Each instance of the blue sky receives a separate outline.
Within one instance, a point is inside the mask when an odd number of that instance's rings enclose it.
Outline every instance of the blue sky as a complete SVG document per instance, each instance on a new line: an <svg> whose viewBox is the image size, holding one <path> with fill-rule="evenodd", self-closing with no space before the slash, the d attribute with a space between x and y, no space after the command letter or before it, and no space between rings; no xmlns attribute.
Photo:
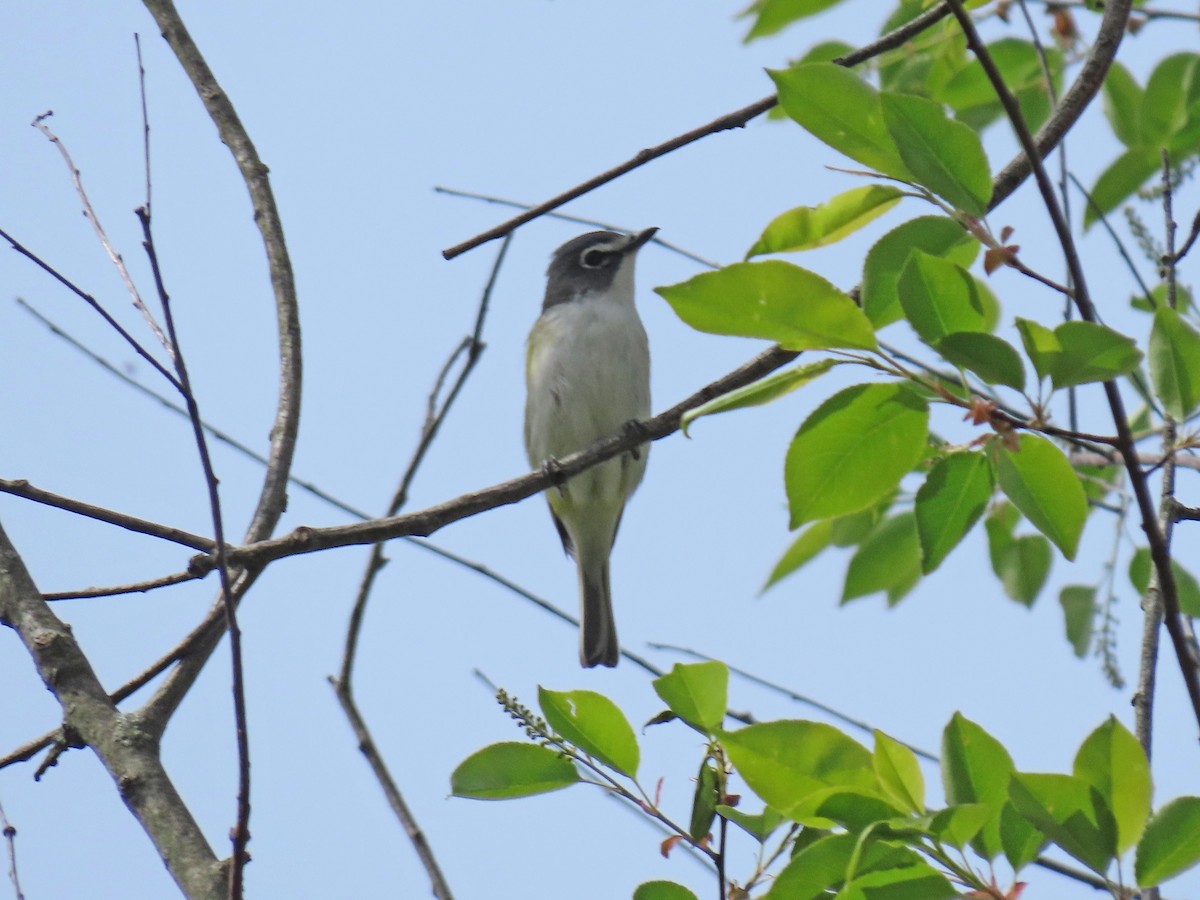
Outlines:
<svg viewBox="0 0 1200 900"><path fill-rule="evenodd" d="M428 391L445 357L469 330L497 243L446 263L439 251L507 217L502 208L434 194L435 184L536 202L669 137L770 93L763 67L778 67L827 36L860 43L877 33L883 7L858 2L746 47L734 4L519 2L305 7L302 3L184 4L180 10L271 169L300 289L305 357L304 409L295 472L353 505L381 512L415 443ZM654 446L646 479L627 511L612 566L622 642L668 669L677 657L645 649L650 640L679 644L722 658L932 750L955 709L1001 738L1025 771L1066 771L1079 741L1111 713L1131 725L1130 692L1107 687L1096 660L1076 661L1063 637L1057 587L1096 580L1115 540L1111 518L1092 516L1077 564L1055 560L1050 585L1032 611L1007 600L988 569L981 532L892 611L877 597L838 607L845 554L822 559L761 598L757 589L789 541L781 474L785 448L800 420L838 385L833 376L770 407L707 420ZM0 224L95 295L138 335L143 328L80 211L59 156L28 122L50 108L109 233L149 292L135 216L144 192L133 32L142 33L152 127L156 239L202 408L211 423L264 448L275 401L274 318L265 266L243 186L193 91L141 6L11 4L0 16ZM647 677L634 667L581 672L572 630L487 580L406 545L394 544L370 608L356 675L364 714L459 897L562 895L623 897L646 878L676 878L708 896L712 879L683 854L658 855L659 835L618 804L583 789L498 805L448 798L450 770L473 750L519 735L472 672L477 670L531 704L538 685L610 694L637 724L660 711ZM267 571L243 608L254 782L249 896L303 898L364 895L426 896L426 878L361 759L329 687L366 549L288 559ZM0 475L195 531L209 531L204 489L187 424L105 374L17 307L18 295L135 378L154 386L154 376L80 303L11 252L0 257ZM772 216L858 184L823 167L845 161L791 125L760 121L691 146L575 202L566 211L638 228L658 225L664 238L724 263L739 260ZM173 896L174 886L93 755L72 751L37 785L29 765L0 771L0 798L16 827L22 881L27 897L154 898ZM410 510L526 472L521 440L524 337L537 314L548 253L582 229L544 218L517 233L493 295L484 356L414 487ZM188 551L0 495L0 519L44 591L137 580L182 569ZM211 603L212 581L141 595L58 605L108 686L117 686L181 637ZM226 853L235 775L227 658L221 651L176 717L164 743L169 769L219 853ZM692 276L697 265L651 245L639 258L639 301L652 346L654 409L662 409L751 357L760 344L692 333L650 289ZM538 498L446 528L435 540L572 610L576 578ZM14 635L0 634L0 753L55 724L60 715ZM1173 660L1162 660L1156 747L1158 798L1194 792L1195 734ZM642 776L685 819L702 744L683 728L644 732ZM1131 282L1097 233L1082 244L1107 322L1143 340L1149 323L1126 312ZM1029 185L990 220L1015 226L1025 262L1056 276L1062 269ZM258 492L259 466L218 444L213 447L230 533L240 535ZM799 260L848 290L871 242L920 208L904 206L859 236ZM1119 152L1096 107L1071 143L1071 164L1086 184ZM1125 533L1118 562L1120 658L1127 679L1135 679L1140 613L1123 573L1136 534ZM1008 270L992 278L1008 322L1059 307L1050 293ZM1127 63L1141 79L1154 59L1196 42L1190 27L1156 24L1131 41ZM762 719L816 714L735 679L729 703ZM296 489L282 527L346 522L345 515ZM1088 897L1092 891L1032 870L1029 896ZM994 170L1011 158L1013 140L997 125L985 137ZM1085 397L1085 427L1110 428L1094 387ZM747 839L731 851L732 877L750 872L755 848ZM950 413L933 423L964 442L974 435ZM1195 557L1195 537L1180 529L1179 558ZM1194 876L1167 895L1197 893Z"/></svg>

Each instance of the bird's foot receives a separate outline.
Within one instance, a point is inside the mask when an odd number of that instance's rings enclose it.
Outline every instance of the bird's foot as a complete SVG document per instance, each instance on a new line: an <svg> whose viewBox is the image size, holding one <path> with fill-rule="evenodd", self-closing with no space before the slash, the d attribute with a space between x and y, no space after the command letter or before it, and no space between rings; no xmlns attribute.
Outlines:
<svg viewBox="0 0 1200 900"><path fill-rule="evenodd" d="M557 489L559 495L563 497L563 486L566 479L562 472L562 466L559 460L554 457L548 457L542 462L541 471L550 481L552 486Z"/></svg>
<svg viewBox="0 0 1200 900"><path fill-rule="evenodd" d="M646 425L641 421L634 418L623 423L622 430L625 435L637 438L644 438L649 434ZM640 460L642 455L640 446L637 446L628 451L630 455L634 460Z"/></svg>

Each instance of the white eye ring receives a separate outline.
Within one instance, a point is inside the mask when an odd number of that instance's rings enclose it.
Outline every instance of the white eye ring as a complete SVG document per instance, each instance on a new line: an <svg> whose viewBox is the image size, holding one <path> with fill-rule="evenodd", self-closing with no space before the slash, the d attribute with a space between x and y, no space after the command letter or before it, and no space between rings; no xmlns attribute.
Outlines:
<svg viewBox="0 0 1200 900"><path fill-rule="evenodd" d="M594 248L583 251L580 257L580 263L584 268L591 269L596 269L601 268L607 265L611 257L610 253Z"/></svg>

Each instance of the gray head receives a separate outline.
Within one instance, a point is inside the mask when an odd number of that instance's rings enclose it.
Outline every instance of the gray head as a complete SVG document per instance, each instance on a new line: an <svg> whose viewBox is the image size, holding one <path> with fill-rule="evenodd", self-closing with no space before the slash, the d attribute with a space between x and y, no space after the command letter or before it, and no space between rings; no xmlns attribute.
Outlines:
<svg viewBox="0 0 1200 900"><path fill-rule="evenodd" d="M612 288L619 275L623 275L622 281L628 280L630 293L632 293L632 264L637 251L657 232L658 228L650 228L633 235L624 235L610 231L597 231L578 236L559 247L553 254L547 273L547 284L543 310L572 300L582 294L590 292L605 292Z"/></svg>

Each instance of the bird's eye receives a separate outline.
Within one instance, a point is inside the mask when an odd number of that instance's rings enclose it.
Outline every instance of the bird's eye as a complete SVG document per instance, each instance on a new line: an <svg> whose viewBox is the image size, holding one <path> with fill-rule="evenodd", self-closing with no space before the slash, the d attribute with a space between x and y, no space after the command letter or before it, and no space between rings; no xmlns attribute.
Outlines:
<svg viewBox="0 0 1200 900"><path fill-rule="evenodd" d="M580 259L582 265L586 268L600 268L608 264L610 254L595 249L584 251Z"/></svg>

